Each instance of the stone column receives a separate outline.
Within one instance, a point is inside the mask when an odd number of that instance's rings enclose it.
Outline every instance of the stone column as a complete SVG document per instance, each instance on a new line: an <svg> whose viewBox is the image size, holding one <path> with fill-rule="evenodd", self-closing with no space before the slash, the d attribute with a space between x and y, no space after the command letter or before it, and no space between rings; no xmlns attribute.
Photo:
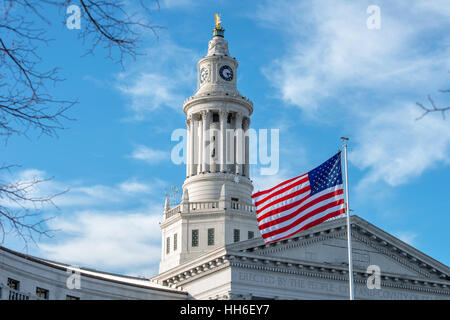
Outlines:
<svg viewBox="0 0 450 320"><path fill-rule="evenodd" d="M194 124L195 120L192 114L189 117L190 122L189 131L189 150L188 148L189 164L190 168L189 173L191 177L195 174L194 163L195 162L194 153L195 148L194 147L195 142L194 135Z"/></svg>
<svg viewBox="0 0 450 320"><path fill-rule="evenodd" d="M220 144L219 142L220 148L220 172L226 172L226 134L227 124L228 112L224 111L220 111L219 113L220 121Z"/></svg>
<svg viewBox="0 0 450 320"><path fill-rule="evenodd" d="M207 135L209 132L210 117L211 113L210 111L202 111L202 125L203 123L202 132L202 142L201 146L203 150L202 155L203 155L202 160L202 172L207 172L208 168L207 164L209 161L210 156L210 152L206 152L211 148L207 147L209 138Z"/></svg>
<svg viewBox="0 0 450 320"><path fill-rule="evenodd" d="M210 146L209 150L210 156L210 172L213 173L217 171L216 166L216 162L218 150L217 146L216 131L217 129L213 119L214 112L209 112L211 113L210 120L210 127L209 125L210 132L209 136L210 142Z"/></svg>
<svg viewBox="0 0 450 320"><path fill-rule="evenodd" d="M235 118L234 114L229 113L228 116L226 126L227 131L226 132L226 167L227 172L231 173L235 173L236 169L235 160L236 157L235 152L235 124ZM228 118L230 118L230 123L228 123Z"/></svg>
<svg viewBox="0 0 450 320"><path fill-rule="evenodd" d="M237 113L236 116L235 128L236 144L236 174L241 175L243 175L243 165L245 157L244 156L244 151L243 136L244 138L242 127L242 122L243 118L241 114Z"/></svg>
<svg viewBox="0 0 450 320"><path fill-rule="evenodd" d="M205 149L204 153L205 157L205 172L211 172L211 164L212 166L211 158L212 148L211 131L212 115L212 111L208 110L206 112L206 120L205 125L206 129L204 133L205 145Z"/></svg>
<svg viewBox="0 0 450 320"><path fill-rule="evenodd" d="M187 133L185 157L186 159L186 177L189 177L191 174L190 151L191 147L190 138L191 133L190 132L190 127L192 126L191 119L190 115L186 121Z"/></svg>
<svg viewBox="0 0 450 320"><path fill-rule="evenodd" d="M203 137L203 127L204 119L202 113L199 118L198 125L198 159L197 174L199 174L202 172L203 162Z"/></svg>
<svg viewBox="0 0 450 320"><path fill-rule="evenodd" d="M248 132L250 125L250 118L246 117L243 125L244 133L244 149L245 155L244 174L246 177L250 177L250 171L249 173L250 167L249 159L250 157L249 152L249 148L250 140Z"/></svg>

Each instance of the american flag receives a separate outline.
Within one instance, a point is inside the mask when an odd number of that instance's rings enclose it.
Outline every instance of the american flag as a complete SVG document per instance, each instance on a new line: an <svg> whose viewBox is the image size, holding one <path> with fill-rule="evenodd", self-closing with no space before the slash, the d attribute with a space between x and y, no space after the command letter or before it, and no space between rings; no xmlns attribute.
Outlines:
<svg viewBox="0 0 450 320"><path fill-rule="evenodd" d="M285 181L270 189L258 192L252 195L255 203L258 226L266 244L288 238L301 231L312 227L324 221L341 214L345 213L344 192L343 188L341 164L341 151L319 166L305 174Z"/></svg>

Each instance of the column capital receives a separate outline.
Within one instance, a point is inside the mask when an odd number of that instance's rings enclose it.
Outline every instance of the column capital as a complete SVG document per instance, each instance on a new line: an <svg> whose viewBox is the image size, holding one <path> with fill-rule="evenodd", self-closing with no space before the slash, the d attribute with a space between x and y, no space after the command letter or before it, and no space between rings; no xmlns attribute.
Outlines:
<svg viewBox="0 0 450 320"><path fill-rule="evenodd" d="M250 126L251 121L249 117L244 117L243 121L243 125L245 129L248 129Z"/></svg>
<svg viewBox="0 0 450 320"><path fill-rule="evenodd" d="M227 110L219 110L218 112L220 117L224 117L228 115L229 111Z"/></svg>
<svg viewBox="0 0 450 320"><path fill-rule="evenodd" d="M210 110L202 110L199 112L202 118L202 119L206 119L208 117L212 114Z"/></svg>

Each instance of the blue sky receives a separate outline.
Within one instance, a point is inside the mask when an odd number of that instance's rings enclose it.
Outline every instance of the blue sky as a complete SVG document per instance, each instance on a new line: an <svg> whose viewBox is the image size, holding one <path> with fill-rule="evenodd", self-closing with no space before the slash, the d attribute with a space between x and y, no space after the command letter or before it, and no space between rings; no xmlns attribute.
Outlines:
<svg viewBox="0 0 450 320"><path fill-rule="evenodd" d="M212 35L214 13L220 11L231 55L239 60L238 90L254 102L251 128L275 128L280 130L280 169L277 175L261 176L256 165L251 172L257 190L310 170L332 156L341 145L340 136L350 136L349 151L350 200L354 213L449 266L450 260L448 227L450 223L450 191L448 184L450 173L450 120L443 120L439 114L430 114L419 121L414 121L421 113L415 102L427 103L428 93L442 106L448 105L450 98L437 90L450 88L450 6L446 0L423 1L221 1L165 0L152 16L154 23L167 27L159 31L159 40L149 32L145 36L141 51L147 54L125 62L125 69L105 58L105 52L98 50L94 56L81 57L87 49L77 38L77 31L64 28L57 11L48 13L54 20L50 35L56 40L41 50L45 65L58 65L66 81L51 89L57 97L78 98L79 104L69 112L77 120L64 123L69 129L59 132L59 138L13 136L0 150L3 163L20 163L22 167L12 172L12 178L54 177L34 192L41 194L71 190L54 200L60 209L43 207L44 216L55 216L48 227L58 230L52 239L41 239L37 246L28 247L28 253L59 261L114 272L148 276L156 274L160 257L160 222L164 201L164 190L173 184L182 185L185 175L185 166L171 163L169 154L176 143L170 140L172 130L186 126L182 106L184 99L194 94L196 87L196 62L205 55ZM368 5L379 5L381 12L381 29L369 30L366 25ZM4 246L23 251L23 243L9 236Z"/></svg>

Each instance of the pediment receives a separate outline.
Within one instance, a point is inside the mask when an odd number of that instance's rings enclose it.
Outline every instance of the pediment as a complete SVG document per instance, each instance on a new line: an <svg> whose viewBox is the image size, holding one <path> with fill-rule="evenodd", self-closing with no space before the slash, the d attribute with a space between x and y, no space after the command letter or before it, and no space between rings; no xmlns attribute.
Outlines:
<svg viewBox="0 0 450 320"><path fill-rule="evenodd" d="M375 227L357 216L352 216L352 257L355 270L367 270L368 265L376 265L380 267L382 274L417 279L450 280L449 268L424 254L389 234ZM329 265L339 267L348 266L347 247L347 235L345 219L335 219L300 233L296 237L267 245L260 239L237 244L230 250L236 250L242 253L246 252L272 259L278 259Z"/></svg>

